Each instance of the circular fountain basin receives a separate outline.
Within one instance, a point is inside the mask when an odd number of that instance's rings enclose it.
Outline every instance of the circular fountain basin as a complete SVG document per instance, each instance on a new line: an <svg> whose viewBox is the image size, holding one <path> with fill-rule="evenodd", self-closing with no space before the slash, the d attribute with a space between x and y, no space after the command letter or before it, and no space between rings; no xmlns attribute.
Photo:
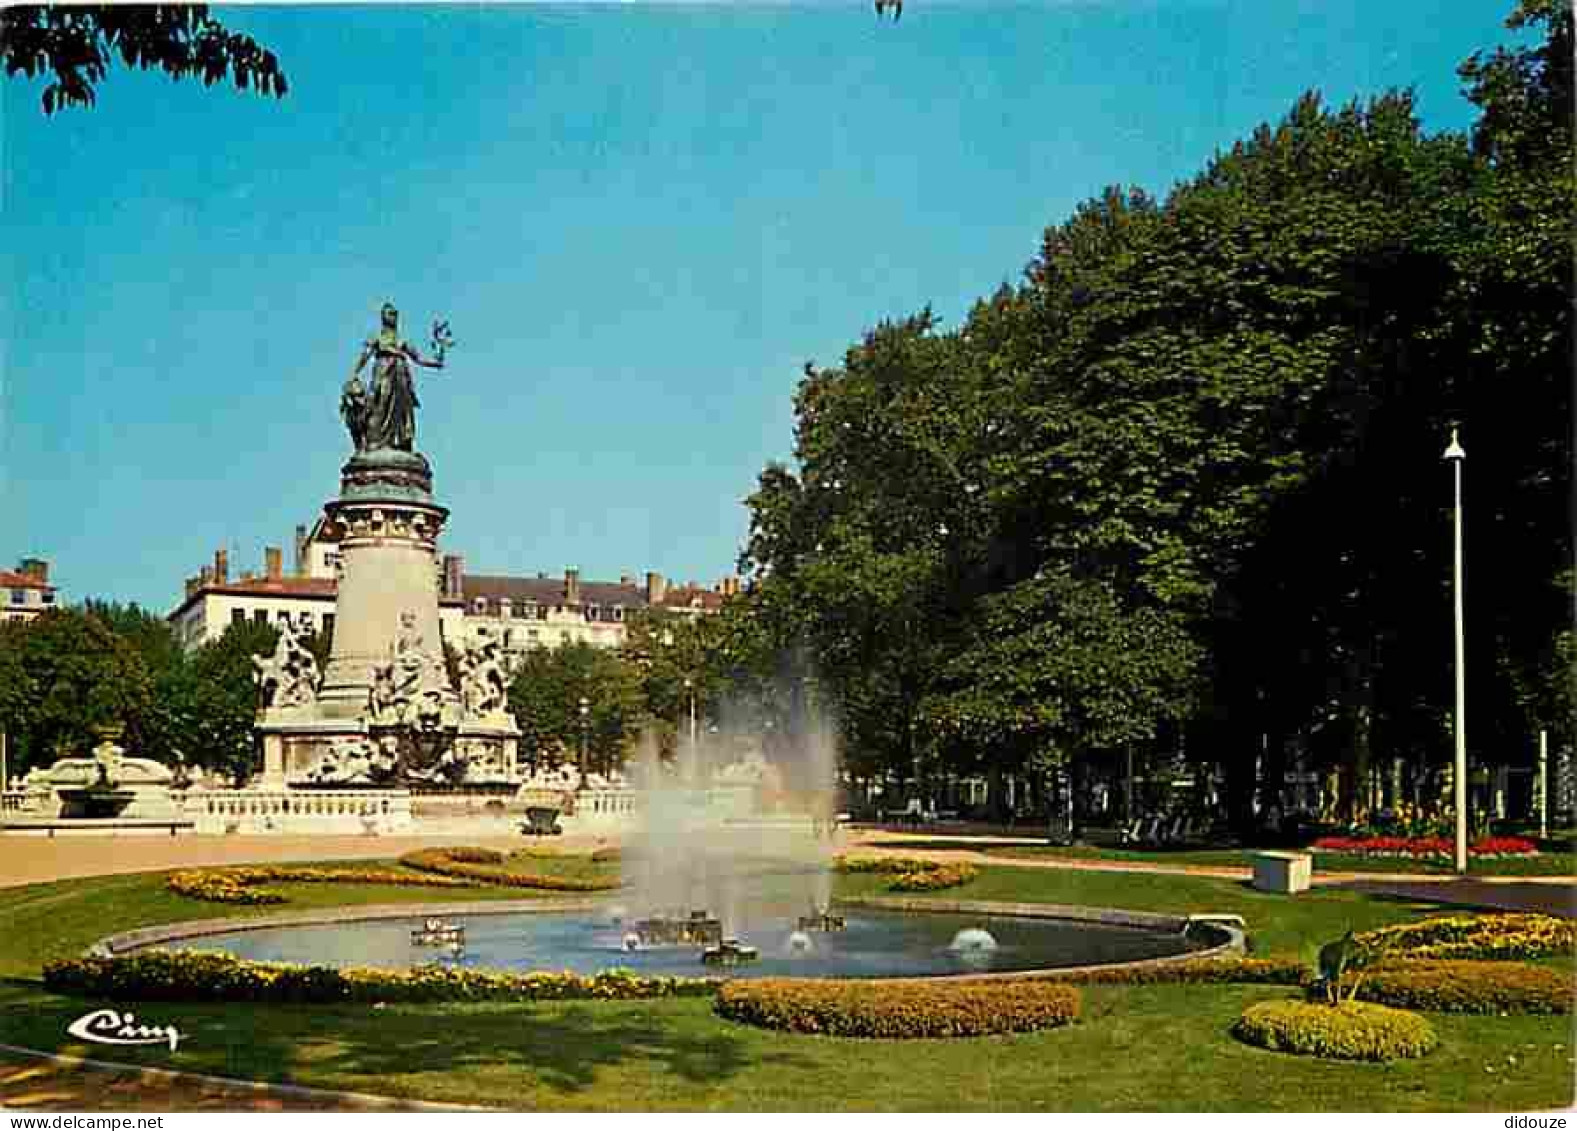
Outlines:
<svg viewBox="0 0 1577 1131"><path fill-rule="evenodd" d="M867 978L1010 972L1136 961L1183 955L1211 945L1170 930L1026 916L860 909L851 909L843 931L815 933L811 948L792 946L798 919L764 920L729 930L743 943L758 949L759 960L728 969L731 977L781 976ZM406 968L432 963L519 972L570 970L584 975L619 967L647 975L702 976L712 972L701 960L702 948L692 945L628 946L629 931L603 916L580 912L525 912L449 916L465 930L465 951L457 956L412 944L412 932L423 920L415 917L335 924L264 927L208 935L169 945L183 949L224 952L243 959L316 965ZM959 950L952 945L961 932L988 931L995 948Z"/></svg>

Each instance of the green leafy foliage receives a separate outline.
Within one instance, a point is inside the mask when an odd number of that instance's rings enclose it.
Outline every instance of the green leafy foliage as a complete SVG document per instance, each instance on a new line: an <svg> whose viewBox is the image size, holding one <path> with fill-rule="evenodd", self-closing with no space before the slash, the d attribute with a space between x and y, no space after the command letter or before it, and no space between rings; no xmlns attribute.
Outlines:
<svg viewBox="0 0 1577 1131"><path fill-rule="evenodd" d="M90 107L96 102L96 90L117 58L124 66L145 70L158 68L175 79L195 78L210 86L228 79L239 89L283 98L288 82L274 54L248 36L230 31L209 15L208 5L167 5L11 5L0 11L0 50L7 76L48 77L40 99L45 115L70 106Z"/></svg>
<svg viewBox="0 0 1577 1131"><path fill-rule="evenodd" d="M646 718L639 670L618 653L576 642L554 649L536 649L527 653L514 671L508 693L509 705L521 728L521 757L533 761L578 761L583 737L586 745L588 770L616 766L632 746ZM580 700L584 698L588 709L584 717L580 711Z"/></svg>

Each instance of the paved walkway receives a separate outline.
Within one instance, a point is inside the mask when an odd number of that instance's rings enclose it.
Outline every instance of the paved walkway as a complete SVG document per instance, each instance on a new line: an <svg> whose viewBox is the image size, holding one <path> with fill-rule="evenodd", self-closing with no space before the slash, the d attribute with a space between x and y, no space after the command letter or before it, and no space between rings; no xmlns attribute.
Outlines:
<svg viewBox="0 0 1577 1131"><path fill-rule="evenodd" d="M49 837L8 835L0 838L0 888L55 880L226 864L393 858L418 848L462 844L513 850L538 842L522 837L448 835L432 837L420 836L100 836L78 835ZM588 851L608 841L604 837L566 835L542 842L562 851Z"/></svg>

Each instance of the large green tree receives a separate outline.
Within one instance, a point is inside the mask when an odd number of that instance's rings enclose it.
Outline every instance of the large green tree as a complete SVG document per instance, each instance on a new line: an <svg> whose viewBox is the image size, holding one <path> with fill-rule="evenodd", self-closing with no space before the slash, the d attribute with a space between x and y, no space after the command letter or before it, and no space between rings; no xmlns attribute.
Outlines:
<svg viewBox="0 0 1577 1131"><path fill-rule="evenodd" d="M509 691L509 705L521 729L521 754L524 761L552 765L561 760L578 763L584 737L589 772L617 768L628 754L646 718L639 670L616 652L577 642L553 649L535 649L527 653L513 673ZM587 703L584 717L579 709L582 698Z"/></svg>

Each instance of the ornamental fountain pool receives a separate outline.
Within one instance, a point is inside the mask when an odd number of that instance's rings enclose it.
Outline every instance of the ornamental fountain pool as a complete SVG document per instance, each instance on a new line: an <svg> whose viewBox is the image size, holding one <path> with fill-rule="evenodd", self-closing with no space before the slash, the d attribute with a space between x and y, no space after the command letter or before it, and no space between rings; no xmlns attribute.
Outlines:
<svg viewBox="0 0 1577 1131"><path fill-rule="evenodd" d="M1006 972L1162 958L1202 949L1208 941L1167 930L1028 917L844 908L844 930L831 932L799 931L795 911L763 916L736 929L741 943L757 950L757 958L725 967L729 977L785 976L867 978ZM172 944L187 949L224 952L244 959L319 965L406 968L429 964L519 972L570 970L583 975L620 967L643 975L702 976L719 972L716 966L703 963L704 946L686 942L626 947L627 926L603 912L539 912L448 915L445 922L463 928L463 949L435 949L412 941L425 920L417 917L334 924L241 930ZM995 946L984 945L977 931L987 933Z"/></svg>
<svg viewBox="0 0 1577 1131"><path fill-rule="evenodd" d="M1182 922L1134 916L1126 923L990 913L984 908L958 912L903 910L833 902L835 755L830 729L811 719L793 744L779 745L770 764L761 750L743 761L731 755L726 741L681 745L674 763L662 763L649 737L629 769L640 795L640 825L624 840L622 889L594 909L493 911L447 906L442 922L415 907L411 915L318 925L258 925L172 944L191 949L225 952L243 959L313 965L409 968L429 964L516 972L629 970L642 975L755 977L774 976L869 978L1011 972L1164 958L1202 950L1220 941L1216 932L1184 931Z"/></svg>

